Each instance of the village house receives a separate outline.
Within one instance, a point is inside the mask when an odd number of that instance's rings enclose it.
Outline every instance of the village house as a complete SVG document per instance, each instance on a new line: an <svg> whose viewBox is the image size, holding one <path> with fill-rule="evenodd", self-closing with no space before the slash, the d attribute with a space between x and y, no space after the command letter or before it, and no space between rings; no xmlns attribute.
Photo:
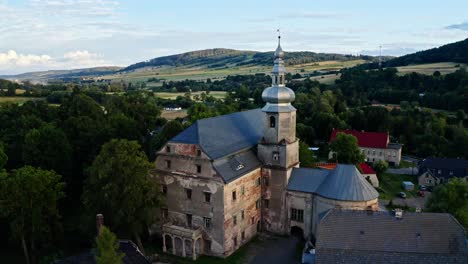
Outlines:
<svg viewBox="0 0 468 264"><path fill-rule="evenodd" d="M358 145L365 157L365 161L372 164L380 160L388 162L392 166L399 166L401 160L402 144L396 143L391 143L389 139L389 134L380 132L371 132L352 130L345 130L333 129L331 133L329 142L332 142L336 137L338 133L343 133L347 134L352 135L357 138ZM329 159L334 159L334 153L330 151Z"/></svg>
<svg viewBox="0 0 468 264"><path fill-rule="evenodd" d="M285 86L284 52L278 42L272 73L272 86L264 90L262 96L266 106L262 108L198 120L185 130L170 140L157 154L153 173L161 185L162 192L165 197L160 212L160 217L151 232L161 235L163 242L163 251L177 255L194 259L202 254L225 257L230 255L261 231L284 235L296 230L306 238L313 237L319 220L327 211L336 207L360 210L378 210L378 193L353 165L338 164L333 170L319 169L299 168L299 140L296 136L296 110L292 104L295 98L294 92Z"/></svg>
<svg viewBox="0 0 468 264"><path fill-rule="evenodd" d="M315 264L342 263L352 264L356 263L363 264L388 263L435 264L463 264L468 263L468 251L465 229L451 214L441 213L414 213L398 210L394 212L382 212L346 210L335 209L328 212L323 218L318 227L315 248Z"/></svg>
<svg viewBox="0 0 468 264"><path fill-rule="evenodd" d="M450 179L454 177L463 178L468 178L468 161L464 159L450 158L428 158L419 162L418 167L418 185L434 186L446 182Z"/></svg>

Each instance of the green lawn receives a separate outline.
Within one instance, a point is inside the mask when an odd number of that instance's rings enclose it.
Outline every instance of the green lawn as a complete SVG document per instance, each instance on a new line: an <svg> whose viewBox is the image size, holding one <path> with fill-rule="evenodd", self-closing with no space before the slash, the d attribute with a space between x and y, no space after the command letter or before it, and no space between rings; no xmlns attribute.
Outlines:
<svg viewBox="0 0 468 264"><path fill-rule="evenodd" d="M382 173L379 177L379 186L378 190L380 194L379 199L390 200L398 196L399 192L405 192L408 197L413 197L417 196L417 188L418 188L416 176L385 173ZM410 181L415 184L415 188L413 191L403 191L402 185L402 181Z"/></svg>
<svg viewBox="0 0 468 264"><path fill-rule="evenodd" d="M416 165L415 163L407 161L401 160L400 164L399 164L398 168L408 168L415 167Z"/></svg>
<svg viewBox="0 0 468 264"><path fill-rule="evenodd" d="M12 97L2 96L0 98L0 104L5 103L9 103L22 104L28 101L37 100L45 100L45 98L33 97L24 97L16 96Z"/></svg>

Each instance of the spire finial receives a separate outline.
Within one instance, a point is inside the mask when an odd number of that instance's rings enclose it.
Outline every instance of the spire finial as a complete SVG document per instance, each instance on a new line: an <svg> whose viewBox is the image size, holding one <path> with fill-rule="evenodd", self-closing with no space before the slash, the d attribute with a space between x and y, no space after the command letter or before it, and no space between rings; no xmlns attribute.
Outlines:
<svg viewBox="0 0 468 264"><path fill-rule="evenodd" d="M277 31L278 35L278 45L280 45L280 41L281 37L280 29L278 27Z"/></svg>

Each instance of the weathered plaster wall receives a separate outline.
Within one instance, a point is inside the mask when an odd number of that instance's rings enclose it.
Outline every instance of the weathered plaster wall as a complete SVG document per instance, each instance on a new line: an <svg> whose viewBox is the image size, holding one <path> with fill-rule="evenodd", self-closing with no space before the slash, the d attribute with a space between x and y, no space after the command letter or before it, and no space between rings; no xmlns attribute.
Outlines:
<svg viewBox="0 0 468 264"><path fill-rule="evenodd" d="M300 227L303 231L303 235L306 240L309 236L311 231L313 211L312 203L313 201L313 194L307 193L288 191L287 194L287 206L288 210L287 215L287 221L289 225L289 230L295 226ZM299 209L300 210L304 210L304 222L295 221L291 220L291 208Z"/></svg>
<svg viewBox="0 0 468 264"><path fill-rule="evenodd" d="M259 179L261 175L261 169L259 168L225 185L224 192L224 243L224 254L227 256L233 253L237 249L248 241L257 234L257 225L261 220L261 209L256 207L256 203L261 199L261 185L257 185L257 179ZM232 192L236 191L236 200L234 201L232 197ZM237 224L234 224L233 217L237 215ZM245 237L242 241L241 234L243 230L245 233ZM237 246L234 245L234 239L237 235ZM244 219L242 219L242 212L244 209ZM244 189L243 195L242 193L242 189Z"/></svg>

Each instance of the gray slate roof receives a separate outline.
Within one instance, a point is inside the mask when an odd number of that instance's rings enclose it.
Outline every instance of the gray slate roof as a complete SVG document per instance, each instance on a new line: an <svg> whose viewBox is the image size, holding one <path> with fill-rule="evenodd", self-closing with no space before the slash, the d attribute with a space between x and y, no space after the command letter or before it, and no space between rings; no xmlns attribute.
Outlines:
<svg viewBox="0 0 468 264"><path fill-rule="evenodd" d="M449 214L431 213L414 213L404 212L402 219L396 219L392 213L386 212L376 212L370 213L366 211L340 210L335 209L331 211L323 218L318 227L316 237L316 263L444 263L468 263L467 246L465 239L465 232L462 226Z"/></svg>
<svg viewBox="0 0 468 264"><path fill-rule="evenodd" d="M233 155L219 159L213 162L213 165L218 174L222 177L225 183L230 182L247 173L262 166L255 153L251 149L243 152Z"/></svg>
<svg viewBox="0 0 468 264"><path fill-rule="evenodd" d="M263 130L263 114L260 108L248 111L238 112L226 115L203 119L197 121L191 126L170 140L169 142L191 144L198 144L209 157L214 160L227 156L240 151L246 149L256 146L259 142L262 136Z"/></svg>
<svg viewBox="0 0 468 264"><path fill-rule="evenodd" d="M361 174L354 165L344 164L338 164L334 170L320 169L297 168L293 169L288 185L288 190L293 191L297 191L317 194L323 197L337 200L352 201L368 201L378 198L378 193L372 186Z"/></svg>

